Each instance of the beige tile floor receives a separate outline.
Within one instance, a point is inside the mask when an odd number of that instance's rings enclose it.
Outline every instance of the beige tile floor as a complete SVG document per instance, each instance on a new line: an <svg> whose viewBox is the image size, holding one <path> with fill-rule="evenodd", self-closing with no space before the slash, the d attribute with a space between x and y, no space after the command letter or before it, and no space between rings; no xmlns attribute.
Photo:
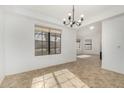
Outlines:
<svg viewBox="0 0 124 93"><path fill-rule="evenodd" d="M57 87L66 88L76 88L74 87L79 88L83 87L87 88L89 87L85 84L71 72L67 69L64 69L62 70L51 73L46 74L38 77L33 78L32 83L32 88L59 88Z"/></svg>
<svg viewBox="0 0 124 93"><path fill-rule="evenodd" d="M122 88L124 87L124 75L122 74L121 74L107 70L101 68L101 63L99 59L99 56L95 56L94 54L94 56L83 58L78 58L77 61L64 64L54 66L41 69L39 69L31 71L18 74L6 76L1 85L0 86L2 88L89 88L115 88L113 87Z"/></svg>

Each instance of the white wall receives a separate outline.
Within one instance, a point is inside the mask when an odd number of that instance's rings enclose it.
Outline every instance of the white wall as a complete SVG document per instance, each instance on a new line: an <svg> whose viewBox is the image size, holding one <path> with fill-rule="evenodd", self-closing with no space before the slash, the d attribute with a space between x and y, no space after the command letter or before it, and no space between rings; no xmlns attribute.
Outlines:
<svg viewBox="0 0 124 93"><path fill-rule="evenodd" d="M81 54L99 54L100 53L100 49L101 37L101 33L102 27L101 29L102 25L101 27L101 22L96 22L98 23L94 23L83 27L79 29L79 31L77 33L77 38L81 40L81 50L80 51L76 51L79 52ZM85 42L85 39L92 39L92 50L85 50L85 44L84 46ZM94 26L95 28L91 30L90 29L91 26Z"/></svg>
<svg viewBox="0 0 124 93"><path fill-rule="evenodd" d="M107 69L121 73L124 73L124 15L123 15L116 17L103 21L102 26L102 50L103 54L102 67L103 68Z"/></svg>
<svg viewBox="0 0 124 93"><path fill-rule="evenodd" d="M76 32L70 29L62 27L48 23L44 22L31 18L27 17L12 13L7 13L5 17L6 17L5 26L5 33L6 37L5 38L5 45L6 65L6 75L18 73L35 69L41 68L58 64L66 63L67 62L71 62L76 60ZM62 53L57 55L38 56L34 56L34 24L39 24L45 26L49 26L62 29Z"/></svg>
<svg viewBox="0 0 124 93"><path fill-rule="evenodd" d="M4 54L4 23L3 25L4 21L4 15L1 9L0 12L0 84L3 79L5 75L5 67Z"/></svg>

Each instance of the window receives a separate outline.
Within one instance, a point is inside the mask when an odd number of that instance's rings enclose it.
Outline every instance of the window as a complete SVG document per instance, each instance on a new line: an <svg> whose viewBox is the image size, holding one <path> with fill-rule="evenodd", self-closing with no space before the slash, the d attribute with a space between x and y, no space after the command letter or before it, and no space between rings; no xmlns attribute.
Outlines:
<svg viewBox="0 0 124 93"><path fill-rule="evenodd" d="M92 50L92 39L85 39L85 47L84 45L85 49L86 50Z"/></svg>
<svg viewBox="0 0 124 93"><path fill-rule="evenodd" d="M61 54L61 30L47 27L39 26L40 25L35 25L35 56L45 55L56 54Z"/></svg>

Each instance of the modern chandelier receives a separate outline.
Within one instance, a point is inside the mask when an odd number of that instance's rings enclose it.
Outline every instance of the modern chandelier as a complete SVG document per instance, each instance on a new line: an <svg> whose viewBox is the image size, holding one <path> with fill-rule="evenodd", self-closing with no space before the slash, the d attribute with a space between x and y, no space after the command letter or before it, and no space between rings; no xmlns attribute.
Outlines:
<svg viewBox="0 0 124 93"><path fill-rule="evenodd" d="M65 17L63 20L63 24L66 25L70 25L68 26L73 27L74 25L79 26L81 25L83 20L84 20L84 15L81 15L79 19L76 21L75 18L75 13L74 4L73 6L72 13L68 13L68 21L66 21Z"/></svg>

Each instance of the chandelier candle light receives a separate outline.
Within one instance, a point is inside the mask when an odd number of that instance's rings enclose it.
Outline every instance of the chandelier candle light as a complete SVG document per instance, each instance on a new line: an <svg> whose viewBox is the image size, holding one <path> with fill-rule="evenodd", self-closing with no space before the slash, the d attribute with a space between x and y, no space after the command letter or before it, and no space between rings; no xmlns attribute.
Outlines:
<svg viewBox="0 0 124 93"><path fill-rule="evenodd" d="M69 25L71 27L75 26L73 25L79 26L83 23L81 22L85 19L84 18L83 19L84 15L81 15L79 19L76 21L74 17L75 17L75 16L74 12L75 14L74 4L73 7L72 14L70 13L68 13L68 21L66 21L65 17L63 20L63 24L65 25Z"/></svg>

